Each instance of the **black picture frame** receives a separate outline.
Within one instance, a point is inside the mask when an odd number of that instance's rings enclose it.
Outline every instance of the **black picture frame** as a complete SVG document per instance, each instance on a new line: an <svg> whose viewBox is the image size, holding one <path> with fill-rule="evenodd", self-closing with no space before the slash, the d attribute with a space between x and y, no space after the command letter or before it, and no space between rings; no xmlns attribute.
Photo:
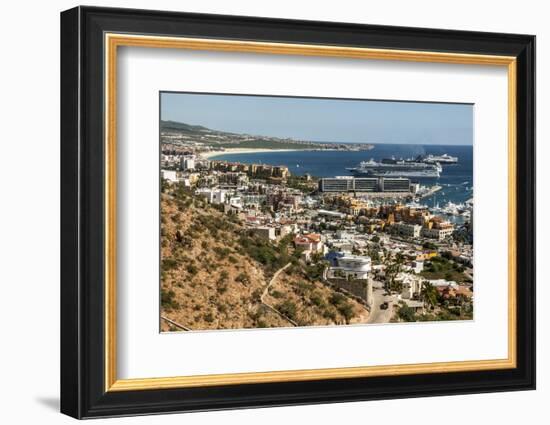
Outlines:
<svg viewBox="0 0 550 425"><path fill-rule="evenodd" d="M81 418L306 404L535 389L535 36L527 35L458 31L245 17L89 7L77 7L61 13L61 412L76 418ZM104 295L105 246L104 233L104 125L104 32L130 33L305 44L513 56L517 58L517 347L517 367L512 369L288 382L132 391L105 392Z"/></svg>

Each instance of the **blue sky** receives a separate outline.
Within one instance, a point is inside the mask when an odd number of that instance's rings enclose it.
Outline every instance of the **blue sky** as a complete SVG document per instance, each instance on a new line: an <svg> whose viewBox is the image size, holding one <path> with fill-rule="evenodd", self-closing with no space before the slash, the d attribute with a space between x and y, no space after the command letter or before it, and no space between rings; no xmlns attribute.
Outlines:
<svg viewBox="0 0 550 425"><path fill-rule="evenodd" d="M231 132L319 141L420 144L473 145L473 105L410 102L303 98L259 96L176 93L161 93L161 119L177 121L195 125L201 125L213 129Z"/></svg>

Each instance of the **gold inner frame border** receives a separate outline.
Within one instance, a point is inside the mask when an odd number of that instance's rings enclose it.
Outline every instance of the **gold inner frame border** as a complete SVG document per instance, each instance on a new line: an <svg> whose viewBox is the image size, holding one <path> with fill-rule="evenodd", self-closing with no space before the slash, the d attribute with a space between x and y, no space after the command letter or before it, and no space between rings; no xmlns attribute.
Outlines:
<svg viewBox="0 0 550 425"><path fill-rule="evenodd" d="M105 55L105 117L104 141L105 153L105 271L104 278L105 300L105 366L104 373L105 391L128 391L280 382L404 375L427 373L443 373L508 369L515 368L517 364L516 342L517 338L516 260L517 256L516 201L516 152L517 148L516 109L516 57L504 56L352 47L211 39L171 37L106 33L104 37ZM504 359L351 367L204 375L123 379L117 379L116 268L117 263L116 246L116 183L117 51L120 46L271 54L383 60L459 64L505 66L508 73L508 324L508 357Z"/></svg>

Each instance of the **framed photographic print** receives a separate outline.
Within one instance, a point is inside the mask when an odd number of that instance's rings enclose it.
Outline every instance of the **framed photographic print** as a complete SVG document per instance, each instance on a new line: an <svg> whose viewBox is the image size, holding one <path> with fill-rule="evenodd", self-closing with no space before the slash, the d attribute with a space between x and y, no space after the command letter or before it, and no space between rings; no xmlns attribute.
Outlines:
<svg viewBox="0 0 550 425"><path fill-rule="evenodd" d="M86 7L78 7L61 13L61 192L62 196L61 367L61 412L79 418L532 389L535 385L535 233L534 36Z"/></svg>

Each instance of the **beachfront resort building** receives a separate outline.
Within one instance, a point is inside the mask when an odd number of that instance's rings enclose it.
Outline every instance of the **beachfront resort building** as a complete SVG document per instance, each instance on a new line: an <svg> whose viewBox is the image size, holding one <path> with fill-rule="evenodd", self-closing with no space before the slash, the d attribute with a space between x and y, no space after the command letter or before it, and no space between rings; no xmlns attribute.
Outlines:
<svg viewBox="0 0 550 425"><path fill-rule="evenodd" d="M411 193L411 182L409 178L393 177L359 177L355 178L350 176L339 176L332 178L323 178L319 180L319 192L390 192Z"/></svg>
<svg viewBox="0 0 550 425"><path fill-rule="evenodd" d="M195 155L183 155L182 157L181 155L180 165L180 169L184 171L194 170L195 168Z"/></svg>

